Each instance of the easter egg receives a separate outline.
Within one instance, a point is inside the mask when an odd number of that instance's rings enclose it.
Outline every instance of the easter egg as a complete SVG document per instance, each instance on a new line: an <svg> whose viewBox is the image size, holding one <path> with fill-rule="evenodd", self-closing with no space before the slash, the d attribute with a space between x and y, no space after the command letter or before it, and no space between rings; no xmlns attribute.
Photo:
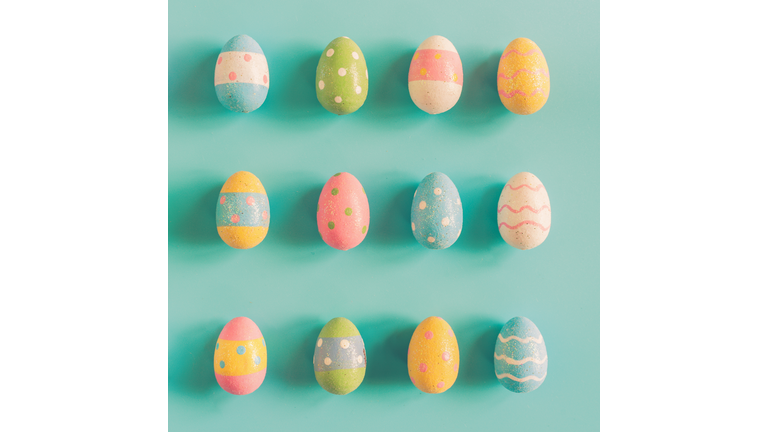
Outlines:
<svg viewBox="0 0 768 432"><path fill-rule="evenodd" d="M457 188L447 175L439 172L433 172L425 177L419 185L414 195L411 211L411 227L416 240L425 247L431 249L444 249L450 247L458 238L462 230L463 218L463 209Z"/></svg>
<svg viewBox="0 0 768 432"><path fill-rule="evenodd" d="M267 360L267 351L264 338L258 326L250 319L246 317L236 317L226 324L220 334L215 346L214 363L214 370L217 381L224 391L237 395L243 395L251 393L257 389L263 382L266 374Z"/></svg>
<svg viewBox="0 0 768 432"><path fill-rule="evenodd" d="M224 184L218 198L216 212L217 229L220 236L225 243L234 248L241 249L247 249L256 246L266 237L269 225L270 215L269 204L265 189L260 181L253 173L241 171L232 175Z"/></svg>
<svg viewBox="0 0 768 432"><path fill-rule="evenodd" d="M317 213L318 229L323 240L330 246L336 249L345 250L353 248L361 243L368 232L370 216L367 196L360 182L351 173L341 172L333 175L326 183L321 192L318 204Z"/></svg>
<svg viewBox="0 0 768 432"><path fill-rule="evenodd" d="M452 108L459 100L463 86L463 72L461 60L455 46L447 39L438 35L430 37L420 44L411 61L408 78L408 84L410 95L414 103L422 110L430 114L439 114Z"/></svg>
<svg viewBox="0 0 768 432"><path fill-rule="evenodd" d="M269 89L269 74L266 58L258 43L248 35L240 35L232 38L223 47L218 57L214 75L214 83L217 96L222 105L231 110L237 112L248 113L260 107L265 100Z"/></svg>
<svg viewBox="0 0 768 432"><path fill-rule="evenodd" d="M316 378L321 387L332 394L345 395L355 390L362 382L365 375L367 360L363 340L356 326L349 319L339 317L331 320L323 327L315 344L315 349L313 361Z"/></svg>
<svg viewBox="0 0 768 432"><path fill-rule="evenodd" d="M500 233L503 239L509 244L518 249L525 250L533 248L541 244L548 236L551 224L551 211L549 198L547 192L542 183L535 175L527 172L521 172L512 177L503 188L498 204L497 213L497 220Z"/></svg>
<svg viewBox="0 0 768 432"><path fill-rule="evenodd" d="M517 114L524 115L535 113L543 107L548 98L550 90L550 78L547 64L542 52L534 42L526 38L517 38L510 43L503 52L499 63L497 83L499 95L502 102L507 109Z"/></svg>
<svg viewBox="0 0 768 432"><path fill-rule="evenodd" d="M408 370L411 380L416 387L425 393L441 393L449 389L457 379L459 366L459 349L457 340L449 324L440 317L429 317L419 324L413 334L409 346L407 360Z"/></svg>
<svg viewBox="0 0 768 432"><path fill-rule="evenodd" d="M330 42L321 55L316 72L316 92L318 100L325 109L335 114L342 115L354 112L362 106L366 99L368 91L368 71L362 51L355 42L346 37L339 37Z"/></svg>
<svg viewBox="0 0 768 432"><path fill-rule="evenodd" d="M498 336L494 352L495 373L500 383L509 390L519 393L529 392L539 387L547 376L548 359L546 349L542 335L534 323L525 317L515 317L505 324Z"/></svg>

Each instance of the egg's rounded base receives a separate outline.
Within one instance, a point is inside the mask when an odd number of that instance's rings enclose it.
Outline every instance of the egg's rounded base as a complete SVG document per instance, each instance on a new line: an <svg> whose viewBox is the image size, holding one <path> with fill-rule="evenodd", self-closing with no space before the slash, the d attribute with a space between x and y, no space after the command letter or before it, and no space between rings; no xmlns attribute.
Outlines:
<svg viewBox="0 0 768 432"><path fill-rule="evenodd" d="M266 236L268 231L268 227L221 226L216 228L222 240L228 245L237 249L249 249L261 243Z"/></svg>
<svg viewBox="0 0 768 432"><path fill-rule="evenodd" d="M439 114L450 110L459 100L463 86L452 82L437 81L429 80L410 81L408 84L410 96L417 107L430 114Z"/></svg>
<svg viewBox="0 0 768 432"><path fill-rule="evenodd" d="M253 374L234 376L226 376L215 373L218 384L227 392L236 395L244 395L249 394L258 389L265 379L266 372L266 368Z"/></svg>
<svg viewBox="0 0 768 432"><path fill-rule="evenodd" d="M235 112L246 113L252 112L260 107L266 99L269 88L262 85L250 83L223 83L215 86L217 96L221 104L228 109Z"/></svg>
<svg viewBox="0 0 768 432"><path fill-rule="evenodd" d="M361 368L347 369L342 369L327 371L316 371L315 374L317 382L323 389L332 394L339 395L345 395L350 393L358 388L364 379L366 367Z"/></svg>

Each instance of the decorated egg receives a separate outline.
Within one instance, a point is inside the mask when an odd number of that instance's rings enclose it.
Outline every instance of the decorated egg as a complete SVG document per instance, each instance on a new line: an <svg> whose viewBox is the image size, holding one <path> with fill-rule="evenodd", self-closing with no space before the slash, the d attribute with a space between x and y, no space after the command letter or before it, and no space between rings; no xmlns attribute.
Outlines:
<svg viewBox="0 0 768 432"><path fill-rule="evenodd" d="M264 338L258 326L250 319L246 317L236 317L226 324L220 334L215 346L214 363L214 370L217 381L224 390L234 395L243 395L251 393L257 389L263 382L266 374L267 360L267 351Z"/></svg>
<svg viewBox="0 0 768 432"><path fill-rule="evenodd" d="M455 46L447 39L438 35L430 37L420 44L411 61L408 79L408 84L410 95L414 103L422 110L430 114L438 114L449 110L456 104L460 97L463 85L463 72L461 60Z"/></svg>
<svg viewBox="0 0 768 432"><path fill-rule="evenodd" d="M542 108L548 99L550 88L550 78L547 64L542 52L534 42L526 38L517 38L508 45L501 56L498 71L497 85L501 101L507 109L517 114L525 115L534 113Z"/></svg>
<svg viewBox="0 0 768 432"><path fill-rule="evenodd" d="M218 58L214 76L214 83L217 96L222 105L231 110L237 112L248 113L260 107L265 100L269 89L269 74L266 58L258 43L248 35L240 35L232 38L224 45Z"/></svg>
<svg viewBox="0 0 768 432"><path fill-rule="evenodd" d="M368 232L370 215L368 202L366 193L360 182L351 173L341 172L333 175L326 183L321 192L318 204L317 213L318 229L323 240L330 246L336 249L345 250L353 248L361 243Z"/></svg>
<svg viewBox="0 0 768 432"><path fill-rule="evenodd" d="M321 55L316 72L316 90L317 98L324 108L333 113L340 115L348 114L356 111L362 106L366 99L368 91L368 72L364 56L358 45L347 37L339 37L330 42Z"/></svg>
<svg viewBox="0 0 768 432"><path fill-rule="evenodd" d="M234 248L241 249L247 249L256 246L266 237L269 225L270 215L269 204L265 189L260 181L253 173L241 171L232 175L224 184L218 198L216 212L217 229L220 236L225 243Z"/></svg>
<svg viewBox="0 0 768 432"><path fill-rule="evenodd" d="M412 336L408 350L407 362L410 379L417 388L426 393L441 393L449 389L457 379L459 367L459 349L456 337L449 324L441 318L432 316L426 319L418 325Z"/></svg>
<svg viewBox="0 0 768 432"><path fill-rule="evenodd" d="M458 238L462 230L463 218L463 212L462 205L457 188L447 175L439 172L433 172L425 177L419 185L414 195L411 211L411 227L416 240L425 247L431 249L444 249L450 247Z"/></svg>
<svg viewBox="0 0 768 432"><path fill-rule="evenodd" d="M521 172L512 177L503 188L498 204L497 213L497 218L499 230L502 237L507 243L518 249L525 250L533 248L541 244L548 236L551 224L551 211L549 198L547 192L542 183L535 175L527 172Z"/></svg>
<svg viewBox="0 0 768 432"><path fill-rule="evenodd" d="M494 352L495 374L502 385L509 390L519 393L529 392L539 387L547 375L548 360L546 348L541 333L532 321L524 317L515 317L505 324L498 336Z"/></svg>
<svg viewBox="0 0 768 432"><path fill-rule="evenodd" d="M362 382L365 375L367 360L363 340L356 326L349 320L342 317L331 319L323 328L316 342L313 361L316 378L321 387L332 394L345 395L355 390Z"/></svg>

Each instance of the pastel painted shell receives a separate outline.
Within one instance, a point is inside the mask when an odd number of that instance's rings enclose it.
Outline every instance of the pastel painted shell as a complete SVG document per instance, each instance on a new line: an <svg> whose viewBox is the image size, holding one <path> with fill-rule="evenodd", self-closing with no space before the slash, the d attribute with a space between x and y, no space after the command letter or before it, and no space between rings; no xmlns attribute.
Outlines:
<svg viewBox="0 0 768 432"><path fill-rule="evenodd" d="M460 98L463 86L463 72L461 60L455 47L448 39L436 35L428 38L419 46L411 61L408 79L409 92L414 103L422 110L430 114L439 114L452 108Z"/></svg>
<svg viewBox="0 0 768 432"><path fill-rule="evenodd" d="M550 232L551 222L551 211L550 202L547 192L542 183L535 175L527 172L521 172L512 177L503 188L498 204L497 213L497 218L499 230L502 237L508 244L522 250L532 249L544 242Z"/></svg>
<svg viewBox="0 0 768 432"><path fill-rule="evenodd" d="M458 374L460 358L457 340L449 324L440 317L429 317L419 324L413 334L409 345L407 361L409 375L414 385L420 390L427 393L442 393L449 389L456 381Z"/></svg>
<svg viewBox="0 0 768 432"><path fill-rule="evenodd" d="M239 317L233 319L224 326L216 343L214 358L214 370L217 381L224 390L232 394L239 395L249 394L259 388L265 378L267 365L267 351L264 338L258 326L250 319L246 317Z"/></svg>
<svg viewBox="0 0 768 432"><path fill-rule="evenodd" d="M529 392L539 387L547 376L548 358L546 348L542 335L534 323L525 317L515 317L505 324L498 336L494 352L495 374L502 385L509 390L519 393Z"/></svg>
<svg viewBox="0 0 768 432"><path fill-rule="evenodd" d="M330 42L321 55L316 72L316 92L318 100L326 110L339 115L349 114L359 109L365 102L368 91L368 72L364 56L358 45L348 37L339 37Z"/></svg>
<svg viewBox="0 0 768 432"><path fill-rule="evenodd" d="M345 250L353 248L361 243L368 232L370 217L368 199L363 187L357 179L350 173L342 172L336 174L329 179L322 190L318 203L317 216L318 229L324 241L330 246L336 249Z"/></svg>
<svg viewBox="0 0 768 432"><path fill-rule="evenodd" d="M457 188L447 175L439 172L433 172L425 177L419 185L414 195L411 211L411 227L415 238L423 246L430 249L444 249L449 247L457 240L461 233L463 221L463 209Z"/></svg>
<svg viewBox="0 0 768 432"><path fill-rule="evenodd" d="M231 110L237 112L247 113L259 108L266 99L269 87L269 73L266 58L258 43L248 35L240 35L232 38L224 45L218 58L214 76L214 83L217 96L222 105Z"/></svg>
<svg viewBox="0 0 768 432"><path fill-rule="evenodd" d="M313 361L316 379L323 389L333 394L344 395L353 391L362 383L366 371L367 359L363 340L356 326L349 319L339 317L331 320L323 327L315 344L315 350Z"/></svg>
<svg viewBox="0 0 768 432"><path fill-rule="evenodd" d="M535 113L543 107L547 100L550 92L550 77L547 63L542 52L534 42L526 38L517 38L510 43L503 52L499 63L497 83L499 95L502 102L507 109L517 114L524 115Z"/></svg>
<svg viewBox="0 0 768 432"><path fill-rule="evenodd" d="M241 171L232 175L225 183L222 188L217 201L216 214L217 230L223 241L233 248L246 249L256 246L266 237L269 228L270 214L269 204L265 189L259 179L251 173L246 171Z"/></svg>

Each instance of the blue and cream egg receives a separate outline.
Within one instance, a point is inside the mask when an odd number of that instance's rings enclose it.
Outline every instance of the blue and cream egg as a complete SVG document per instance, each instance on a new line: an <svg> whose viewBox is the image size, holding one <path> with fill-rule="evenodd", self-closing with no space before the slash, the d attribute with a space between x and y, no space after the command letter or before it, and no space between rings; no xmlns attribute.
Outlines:
<svg viewBox="0 0 768 432"><path fill-rule="evenodd" d="M532 321L524 317L515 317L507 322L498 335L494 352L494 362L496 376L501 384L510 391L521 393L533 391L541 385L547 375L548 359L546 348L541 332Z"/></svg>
<svg viewBox="0 0 768 432"><path fill-rule="evenodd" d="M414 195L411 211L411 228L416 239L423 246L430 249L444 249L450 247L458 238L461 233L463 221L463 209L457 188L448 176L439 172L433 172L425 177L419 185Z"/></svg>
<svg viewBox="0 0 768 432"><path fill-rule="evenodd" d="M214 77L214 83L217 96L222 105L231 110L237 112L247 113L259 108L266 99L269 87L269 72L266 58L259 44L252 37L245 35L238 35L229 40L222 49L217 61Z"/></svg>

